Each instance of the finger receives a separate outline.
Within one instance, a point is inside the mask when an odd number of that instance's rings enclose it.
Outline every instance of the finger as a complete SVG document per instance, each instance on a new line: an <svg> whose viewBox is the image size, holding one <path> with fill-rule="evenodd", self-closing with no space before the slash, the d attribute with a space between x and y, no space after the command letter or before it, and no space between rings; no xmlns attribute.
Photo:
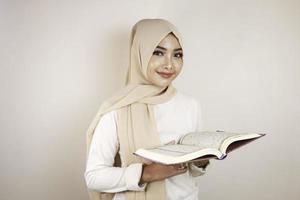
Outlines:
<svg viewBox="0 0 300 200"><path fill-rule="evenodd" d="M181 167L181 164L175 164L171 165L172 168L177 169Z"/></svg>
<svg viewBox="0 0 300 200"><path fill-rule="evenodd" d="M182 164L178 164L172 165L173 169L179 170L183 170L187 168L187 167L186 163L180 163Z"/></svg>
<svg viewBox="0 0 300 200"><path fill-rule="evenodd" d="M185 167L177 169L177 174L181 174L186 172L187 171L187 167Z"/></svg>
<svg viewBox="0 0 300 200"><path fill-rule="evenodd" d="M182 163L178 169L179 170L185 170L187 167L188 166L184 163Z"/></svg>

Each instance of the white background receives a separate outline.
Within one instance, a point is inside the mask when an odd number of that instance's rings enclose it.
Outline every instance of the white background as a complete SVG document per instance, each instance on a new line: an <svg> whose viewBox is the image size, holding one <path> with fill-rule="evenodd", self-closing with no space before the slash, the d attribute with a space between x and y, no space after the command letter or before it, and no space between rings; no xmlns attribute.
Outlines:
<svg viewBox="0 0 300 200"><path fill-rule="evenodd" d="M203 114L203 129L267 133L267 136L233 153L224 160L213 162L209 171L200 181L201 200L229 199L234 200L279 200L283 199L296 200L300 199L300 163L298 155L300 151L300 59L300 1L294 0L227 0L161 1L157 0L145 1L138 0L126 1L70 1L66 0L54 1L46 0L42 1L2 0L0 4L0 127L1 138L0 143L0 200L79 200L88 199L83 175L85 167L85 132L102 101L114 93L123 84L129 56L128 48L130 30L134 23L143 18L165 18L177 26L183 36L185 61L182 73L174 83L178 89L197 98L201 102Z"/></svg>

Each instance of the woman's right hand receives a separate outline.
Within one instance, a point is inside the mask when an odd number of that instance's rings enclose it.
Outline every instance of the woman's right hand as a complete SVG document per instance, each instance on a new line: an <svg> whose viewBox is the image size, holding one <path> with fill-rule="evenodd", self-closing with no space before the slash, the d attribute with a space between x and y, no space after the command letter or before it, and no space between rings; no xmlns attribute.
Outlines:
<svg viewBox="0 0 300 200"><path fill-rule="evenodd" d="M187 167L182 165L183 164L165 165L157 163L150 163L152 164L144 165L143 166L143 170L139 184L148 183L155 181L163 180L166 178L181 174L186 172L187 171Z"/></svg>

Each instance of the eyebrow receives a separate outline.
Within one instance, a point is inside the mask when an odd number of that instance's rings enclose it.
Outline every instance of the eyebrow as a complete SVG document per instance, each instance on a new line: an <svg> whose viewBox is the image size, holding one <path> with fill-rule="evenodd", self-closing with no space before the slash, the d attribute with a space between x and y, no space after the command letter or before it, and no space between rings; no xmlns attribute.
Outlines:
<svg viewBox="0 0 300 200"><path fill-rule="evenodd" d="M163 50L168 50L166 48L159 46L155 47ZM176 48L178 49L174 49L174 51L178 51L183 49L181 48Z"/></svg>

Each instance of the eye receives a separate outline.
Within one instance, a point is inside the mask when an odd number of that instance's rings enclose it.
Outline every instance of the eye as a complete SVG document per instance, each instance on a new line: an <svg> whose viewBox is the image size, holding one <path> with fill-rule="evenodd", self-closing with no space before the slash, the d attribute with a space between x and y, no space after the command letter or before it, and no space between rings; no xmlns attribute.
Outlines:
<svg viewBox="0 0 300 200"><path fill-rule="evenodd" d="M177 58L182 58L183 57L183 53L179 52L180 53L176 53L175 56Z"/></svg>
<svg viewBox="0 0 300 200"><path fill-rule="evenodd" d="M157 50L153 52L153 55L162 56L163 54L163 52L158 50Z"/></svg>

